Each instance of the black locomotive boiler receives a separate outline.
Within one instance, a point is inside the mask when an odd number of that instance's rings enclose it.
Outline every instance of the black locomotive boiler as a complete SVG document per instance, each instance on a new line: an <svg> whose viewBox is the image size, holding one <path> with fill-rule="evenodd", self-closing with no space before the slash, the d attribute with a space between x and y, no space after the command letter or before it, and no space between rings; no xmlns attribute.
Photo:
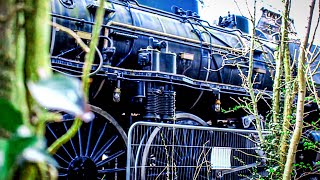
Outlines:
<svg viewBox="0 0 320 180"><path fill-rule="evenodd" d="M198 0L192 0L186 2L179 0L152 1L148 0L131 1L125 0L106 0L104 5L105 13L104 21L101 29L99 44L96 48L96 58L91 73L92 81L90 91L90 100L92 111L96 112L96 120L82 126L75 137L58 151L55 157L59 163L59 177L70 179L99 179L106 177L113 179L124 179L125 172L127 136L126 132L132 123L136 121L145 121L170 123L177 121L182 124L229 127L230 128L252 128L251 122L252 118L240 110L228 115L221 113L221 107L227 109L236 105L232 99L241 96L247 96L247 90L243 88L240 73L247 74L248 69L249 45L250 41L248 20L239 16L230 16L220 20L219 26L213 26L198 15ZM91 0L52 0L52 21L71 29L85 42L89 43L96 10L99 2ZM72 37L58 29L52 27L50 48L52 67L55 71L71 76L80 77L85 53ZM277 44L266 37L263 31L259 31L259 44L254 51L253 73L256 81L254 88L264 90L266 94L271 94L274 59L273 54ZM49 144L64 133L72 125L72 117L66 115L64 123L53 123L47 125L47 135ZM261 115L266 114L267 108L262 102L259 108Z"/></svg>

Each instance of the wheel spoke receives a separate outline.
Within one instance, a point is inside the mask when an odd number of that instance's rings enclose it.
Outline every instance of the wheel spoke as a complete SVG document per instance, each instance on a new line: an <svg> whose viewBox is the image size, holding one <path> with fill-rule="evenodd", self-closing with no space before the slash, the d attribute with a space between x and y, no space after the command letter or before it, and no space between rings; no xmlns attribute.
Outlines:
<svg viewBox="0 0 320 180"><path fill-rule="evenodd" d="M60 159L64 162L69 165L69 162L60 156L61 155L55 154L54 156L58 157Z"/></svg>
<svg viewBox="0 0 320 180"><path fill-rule="evenodd" d="M125 151L123 150L120 151L110 156L106 159L101 161L96 164L98 168L99 167L100 167L104 165L108 162L109 162L125 153Z"/></svg>
<svg viewBox="0 0 320 180"><path fill-rule="evenodd" d="M79 128L78 131L79 147L79 149L80 153L79 151L81 157L82 155L83 157L82 148L82 141L81 132L81 128Z"/></svg>
<svg viewBox="0 0 320 180"><path fill-rule="evenodd" d="M69 174L62 173L59 173L58 176L61 177L65 177Z"/></svg>
<svg viewBox="0 0 320 180"><path fill-rule="evenodd" d="M64 167L59 166L58 168L59 170L63 170L67 171L69 169Z"/></svg>
<svg viewBox="0 0 320 180"><path fill-rule="evenodd" d="M76 156L77 158L78 156L78 155L75 149L72 138L71 137L70 142ZM68 131L68 129L66 125L66 122L63 122L64 126L66 131Z"/></svg>
<svg viewBox="0 0 320 180"><path fill-rule="evenodd" d="M89 149L90 145L90 143L92 132L92 128L94 120L90 122L92 123L90 125L88 137L86 151L85 156L88 156Z"/></svg>
<svg viewBox="0 0 320 180"><path fill-rule="evenodd" d="M110 139L109 140L97 153L94 157L93 155L93 158L92 158L95 163L105 152L115 141L118 137L119 136L114 135L116 136L114 136Z"/></svg>
<svg viewBox="0 0 320 180"><path fill-rule="evenodd" d="M101 138L103 135L107 125L107 123L105 123L102 131L100 134L100 135L97 141L91 154L90 157L92 157L101 139Z"/></svg>
<svg viewBox="0 0 320 180"><path fill-rule="evenodd" d="M58 139L56 135L50 127L49 125L47 126L49 130L56 139ZM71 159L72 161L73 159L72 157L67 150L63 144L62 147Z"/></svg>
<svg viewBox="0 0 320 180"><path fill-rule="evenodd" d="M110 179L106 176L109 172L118 179L123 179L125 176L125 164L126 144L127 138L124 131L113 117L106 112L97 107L90 106L95 114L98 121L95 122L91 121L90 124L84 124L81 128L76 131L77 135L69 140L70 144L67 143L61 146L61 149L55 154L53 156L59 164L57 168L59 172L58 177L62 179L82 179L82 177L88 177L85 179ZM49 142L53 142L68 130L73 117L67 115L63 117L69 118L60 123L48 123L46 136Z"/></svg>

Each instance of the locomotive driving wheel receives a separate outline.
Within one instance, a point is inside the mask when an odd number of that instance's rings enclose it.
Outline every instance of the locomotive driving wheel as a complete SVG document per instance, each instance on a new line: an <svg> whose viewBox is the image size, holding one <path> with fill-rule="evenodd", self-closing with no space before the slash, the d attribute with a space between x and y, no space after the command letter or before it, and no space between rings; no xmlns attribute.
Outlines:
<svg viewBox="0 0 320 180"><path fill-rule="evenodd" d="M127 142L127 136L123 130L117 122L111 115L99 108L91 105L91 109L95 114L95 119L89 123L83 123L76 134L70 141L65 144L53 155L59 165L58 169L59 173L59 179L125 179L126 154ZM65 115L64 121L57 123L51 123L47 124L46 136L48 140L48 145L52 144L55 140L67 132L67 131L71 126L73 122L73 118L69 115Z"/></svg>
<svg viewBox="0 0 320 180"><path fill-rule="evenodd" d="M150 179L195 179L207 179L211 176L208 170L208 164L200 162L203 157L207 158L207 155L204 156L205 153L202 148L206 141L204 137L208 135L209 131L198 131L195 129L176 129L172 128L156 127L150 134L142 151L140 176L142 180ZM200 118L192 114L186 113L177 113L176 118L176 124L198 126L207 126L207 123Z"/></svg>

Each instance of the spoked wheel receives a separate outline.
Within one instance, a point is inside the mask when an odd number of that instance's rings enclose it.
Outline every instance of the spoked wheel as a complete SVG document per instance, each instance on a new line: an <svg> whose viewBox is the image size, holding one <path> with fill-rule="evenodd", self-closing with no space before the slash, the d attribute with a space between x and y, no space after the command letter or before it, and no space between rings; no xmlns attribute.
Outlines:
<svg viewBox="0 0 320 180"><path fill-rule="evenodd" d="M203 148L208 143L206 138L210 136L210 132L193 129L172 128L156 127L150 134L143 150L141 161L141 172L140 170L141 180L152 179L207 179L211 177L209 171L210 171L208 154L208 149ZM199 126L208 126L203 120L196 116L188 113L177 113L176 124Z"/></svg>
<svg viewBox="0 0 320 180"><path fill-rule="evenodd" d="M125 179L126 152L127 144L127 136L123 130L111 115L97 107L91 106L91 110L95 113L95 119L89 123L83 123L81 127L72 139L61 147L54 156L59 164L58 170L59 172L59 179ZM48 140L48 145L52 144L55 140L63 135L72 126L73 119L70 117L59 123L51 123L47 124L46 136Z"/></svg>

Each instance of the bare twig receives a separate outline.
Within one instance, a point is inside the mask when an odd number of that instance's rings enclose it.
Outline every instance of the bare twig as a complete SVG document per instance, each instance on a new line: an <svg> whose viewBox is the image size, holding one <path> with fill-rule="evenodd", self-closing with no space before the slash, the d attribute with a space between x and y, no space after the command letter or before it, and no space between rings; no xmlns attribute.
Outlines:
<svg viewBox="0 0 320 180"><path fill-rule="evenodd" d="M51 22L51 25L55 28L64 32L65 32L74 38L83 50L87 53L91 50L90 49L82 40L74 31L66 27L61 25L54 22Z"/></svg>

